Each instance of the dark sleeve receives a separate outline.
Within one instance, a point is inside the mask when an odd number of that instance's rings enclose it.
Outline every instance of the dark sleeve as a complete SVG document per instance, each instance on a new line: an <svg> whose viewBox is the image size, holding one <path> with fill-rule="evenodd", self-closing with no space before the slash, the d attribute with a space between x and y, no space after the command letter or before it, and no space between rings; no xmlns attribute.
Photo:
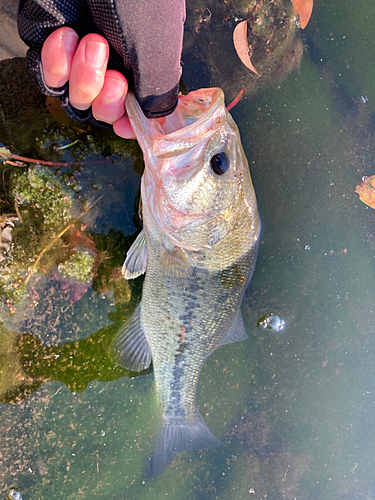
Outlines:
<svg viewBox="0 0 375 500"><path fill-rule="evenodd" d="M46 95L61 96L64 105L71 116L78 119L87 119L90 112L80 112L71 107L68 102L68 86L56 90L46 85L43 78L40 53L43 43L50 33L62 26L70 26L77 32L80 38L91 32L102 34L107 40L111 48L108 68L122 72L128 80L129 86L133 88L146 116L151 118L165 116L172 112L177 104L178 88L181 71L180 63L185 15L185 0L21 0L19 5L18 24L20 37L30 48L27 55L28 61L28 76Z"/></svg>

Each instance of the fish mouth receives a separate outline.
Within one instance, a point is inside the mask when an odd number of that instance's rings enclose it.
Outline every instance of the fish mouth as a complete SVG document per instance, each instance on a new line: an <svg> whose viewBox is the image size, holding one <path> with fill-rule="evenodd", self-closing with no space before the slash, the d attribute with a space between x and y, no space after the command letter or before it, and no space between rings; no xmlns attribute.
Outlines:
<svg viewBox="0 0 375 500"><path fill-rule="evenodd" d="M155 158L168 158L185 152L211 136L220 126L225 116L224 95L220 88L208 88L191 92L187 95L181 95L178 99L178 104L174 112L163 119L147 119L144 114L134 94L129 92L126 99L126 111L137 139L145 156L150 154ZM213 124L208 129L204 125L221 106L223 112L218 114Z"/></svg>

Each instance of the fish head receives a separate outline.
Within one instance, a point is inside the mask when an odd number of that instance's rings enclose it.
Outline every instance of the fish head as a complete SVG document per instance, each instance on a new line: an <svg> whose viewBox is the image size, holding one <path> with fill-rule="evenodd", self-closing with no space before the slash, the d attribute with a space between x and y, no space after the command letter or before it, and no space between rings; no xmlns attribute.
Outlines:
<svg viewBox="0 0 375 500"><path fill-rule="evenodd" d="M173 244L187 250L197 251L211 248L233 231L239 222L248 224L248 231L259 232L259 226L255 194L237 126L225 106L224 95L220 88L213 88L194 91L185 96L180 96L176 110L161 125L158 120L145 118L133 94L128 95L126 102L126 109L135 134L143 152L145 161L145 170L142 181L142 197L157 225Z"/></svg>

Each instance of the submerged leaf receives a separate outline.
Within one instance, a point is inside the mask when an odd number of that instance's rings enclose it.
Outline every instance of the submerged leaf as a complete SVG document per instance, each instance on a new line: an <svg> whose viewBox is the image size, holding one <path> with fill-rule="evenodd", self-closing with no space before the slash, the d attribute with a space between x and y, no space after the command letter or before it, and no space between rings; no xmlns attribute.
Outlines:
<svg viewBox="0 0 375 500"><path fill-rule="evenodd" d="M248 43L247 38L247 25L248 21L246 20L239 23L235 28L233 34L233 41L236 52L243 64L252 71L259 76L260 76L253 65L251 61L249 52L250 52Z"/></svg>
<svg viewBox="0 0 375 500"><path fill-rule="evenodd" d="M363 177L361 182L355 188L354 192L359 195L360 200L367 205L375 209L375 175L370 177Z"/></svg>
<svg viewBox="0 0 375 500"><path fill-rule="evenodd" d="M299 16L301 29L304 29L308 23L312 13L313 5L313 0L292 0L293 9L295 14Z"/></svg>

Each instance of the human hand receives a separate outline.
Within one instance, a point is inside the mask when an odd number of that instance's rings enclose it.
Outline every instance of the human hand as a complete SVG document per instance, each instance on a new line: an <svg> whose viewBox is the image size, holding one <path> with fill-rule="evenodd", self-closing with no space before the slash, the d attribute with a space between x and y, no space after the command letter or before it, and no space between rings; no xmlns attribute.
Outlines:
<svg viewBox="0 0 375 500"><path fill-rule="evenodd" d="M59 88L69 81L69 103L78 110L87 110L91 105L93 117L97 120L112 124L116 134L126 139L136 139L128 117L125 113L125 101L128 89L126 78L120 72L113 70L106 70L109 56L109 47L105 38L98 34L92 33L85 36L80 41L76 32L71 27L61 27L52 33L44 42L41 54L44 78L47 85L54 88Z"/></svg>

